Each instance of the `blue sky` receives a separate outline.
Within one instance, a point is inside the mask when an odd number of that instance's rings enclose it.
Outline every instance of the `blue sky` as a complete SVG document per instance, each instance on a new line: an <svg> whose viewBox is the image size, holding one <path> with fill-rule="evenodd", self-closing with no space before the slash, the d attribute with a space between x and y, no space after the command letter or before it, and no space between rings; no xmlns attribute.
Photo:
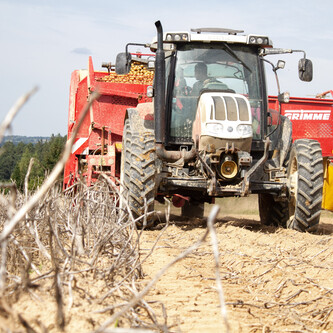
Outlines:
<svg viewBox="0 0 333 333"><path fill-rule="evenodd" d="M187 30L198 27L220 27L244 30L247 33L267 34L272 40L275 47L303 49L314 64L314 79L309 84L299 81L297 73L297 62L301 54L282 56L278 57L286 61L286 68L279 72L281 90L290 91L291 95L309 97L333 88L333 40L332 3L328 0L259 1L243 0L233 1L229 0L183 1L148 1L66 0L0 0L0 77L0 121L4 118L8 110L19 97L37 85L39 90L14 120L11 133L15 135L46 136L59 133L63 135L67 133L67 118L70 75L73 70L87 68L88 56L92 55L95 69L99 69L102 61L110 61L114 63L117 53L122 52L127 42L149 43L155 34L154 21L161 20L164 30ZM269 93L276 94L276 85L270 72L268 76Z"/></svg>

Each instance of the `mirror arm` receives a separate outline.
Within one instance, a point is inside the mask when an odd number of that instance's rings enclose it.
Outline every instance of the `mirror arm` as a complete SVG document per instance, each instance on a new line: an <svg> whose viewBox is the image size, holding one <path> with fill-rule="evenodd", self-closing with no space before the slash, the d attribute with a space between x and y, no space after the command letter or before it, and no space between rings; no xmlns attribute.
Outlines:
<svg viewBox="0 0 333 333"><path fill-rule="evenodd" d="M268 63L272 66L272 69L275 75L278 91L278 94L280 94L280 86L278 77L277 72L277 71L279 68L273 64L273 63L266 59L262 58L262 60Z"/></svg>
<svg viewBox="0 0 333 333"><path fill-rule="evenodd" d="M268 55L288 54L290 54L294 53L299 52L304 54L304 58L306 58L306 54L304 50L283 49L281 48L262 48L260 51L259 55L263 56Z"/></svg>
<svg viewBox="0 0 333 333"><path fill-rule="evenodd" d="M149 47L149 44L135 43L129 43L127 44L126 45L125 50L127 57L128 57L130 53L129 54L128 47L131 46L136 46Z"/></svg>

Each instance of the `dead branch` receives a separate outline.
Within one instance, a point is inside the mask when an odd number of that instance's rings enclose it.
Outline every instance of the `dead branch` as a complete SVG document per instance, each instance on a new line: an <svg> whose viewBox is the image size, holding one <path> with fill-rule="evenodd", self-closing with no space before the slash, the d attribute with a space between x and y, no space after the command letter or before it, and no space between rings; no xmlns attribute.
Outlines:
<svg viewBox="0 0 333 333"><path fill-rule="evenodd" d="M28 187L29 179L32 167L34 163L34 158L31 158L29 162L28 170L27 171L24 182L24 188L26 201L28 198L28 189L29 191Z"/></svg>
<svg viewBox="0 0 333 333"><path fill-rule="evenodd" d="M219 255L218 242L215 229L214 227L214 223L220 210L219 206L215 205L212 209L207 222L208 227L210 234L212 247L214 255L215 261L215 271L217 288L219 296L220 305L221 313L224 323L226 329L226 333L230 331L230 326L228 321L227 314L226 306L224 296L223 289L221 281L220 272Z"/></svg>
<svg viewBox="0 0 333 333"><path fill-rule="evenodd" d="M71 149L77 134L78 130L83 122L86 115L89 110L91 105L95 99L99 97L99 94L94 92L91 96L89 103L88 102L83 110L79 120L72 133L71 138L67 142L62 156L50 174L41 187L20 209L4 228L0 236L0 243L4 241L10 234L14 229L17 224L24 218L25 214L29 211L42 199L58 178L62 171L67 160L71 153Z"/></svg>

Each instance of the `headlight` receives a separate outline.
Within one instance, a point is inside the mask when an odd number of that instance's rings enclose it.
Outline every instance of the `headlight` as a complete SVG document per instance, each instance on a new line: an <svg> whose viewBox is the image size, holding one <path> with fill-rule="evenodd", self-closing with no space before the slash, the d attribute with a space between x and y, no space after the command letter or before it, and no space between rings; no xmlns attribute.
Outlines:
<svg viewBox="0 0 333 333"><path fill-rule="evenodd" d="M168 33L166 36L166 41L172 41L176 42L183 41L188 41L189 39L189 37L187 33Z"/></svg>
<svg viewBox="0 0 333 333"><path fill-rule="evenodd" d="M248 42L251 44L268 45L270 45L269 40L269 38L264 36L249 36Z"/></svg>
<svg viewBox="0 0 333 333"><path fill-rule="evenodd" d="M252 134L252 127L251 125L241 124L237 126L237 130L239 134L243 137L244 136L251 136Z"/></svg>
<svg viewBox="0 0 333 333"><path fill-rule="evenodd" d="M215 136L221 135L221 133L223 130L223 125L219 123L206 123L206 131L210 133L208 134L217 135Z"/></svg>

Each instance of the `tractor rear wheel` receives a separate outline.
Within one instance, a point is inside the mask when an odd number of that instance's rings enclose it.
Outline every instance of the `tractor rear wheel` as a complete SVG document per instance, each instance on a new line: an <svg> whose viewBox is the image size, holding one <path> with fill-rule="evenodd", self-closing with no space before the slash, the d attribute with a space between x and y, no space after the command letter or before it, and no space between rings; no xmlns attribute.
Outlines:
<svg viewBox="0 0 333 333"><path fill-rule="evenodd" d="M124 188L124 200L127 200L134 219L140 218L137 222L137 226L149 226L153 224L155 218L152 214L154 210L155 188L156 167L155 163L156 159L154 134L150 131L140 132L135 131L134 126L131 126L130 119L125 120L122 153L121 174L121 178Z"/></svg>
<svg viewBox="0 0 333 333"><path fill-rule="evenodd" d="M290 189L289 212L290 217L287 223L287 227L293 229L301 231L309 231L314 229L319 222L322 202L323 176L323 164L320 144L315 140L305 139L301 139L295 141L291 149L287 175Z"/></svg>
<svg viewBox="0 0 333 333"><path fill-rule="evenodd" d="M258 202L260 219L262 224L267 225L271 225L283 227L285 228L287 226L287 222L289 218L289 209L287 201L275 201L273 195L266 193L259 193L258 196Z"/></svg>
<svg viewBox="0 0 333 333"><path fill-rule="evenodd" d="M204 216L204 203L200 203L195 201L192 201L190 198L190 201L186 201L184 205L181 209L181 216L185 218L198 218L202 219Z"/></svg>

